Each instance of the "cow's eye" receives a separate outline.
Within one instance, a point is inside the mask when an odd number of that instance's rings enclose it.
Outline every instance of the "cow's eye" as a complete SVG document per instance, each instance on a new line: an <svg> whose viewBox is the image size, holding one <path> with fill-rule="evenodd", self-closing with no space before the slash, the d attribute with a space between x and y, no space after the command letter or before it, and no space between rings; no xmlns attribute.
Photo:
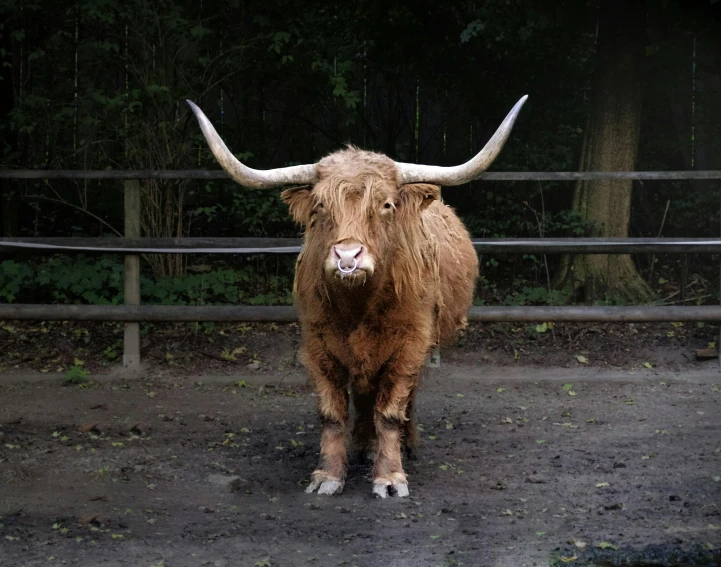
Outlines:
<svg viewBox="0 0 721 567"><path fill-rule="evenodd" d="M393 204L390 202L386 202L384 205L384 209L389 209L393 208Z"/></svg>
<svg viewBox="0 0 721 567"><path fill-rule="evenodd" d="M319 207L317 208L323 209L324 207L323 203L321 202L319 202L317 206Z"/></svg>

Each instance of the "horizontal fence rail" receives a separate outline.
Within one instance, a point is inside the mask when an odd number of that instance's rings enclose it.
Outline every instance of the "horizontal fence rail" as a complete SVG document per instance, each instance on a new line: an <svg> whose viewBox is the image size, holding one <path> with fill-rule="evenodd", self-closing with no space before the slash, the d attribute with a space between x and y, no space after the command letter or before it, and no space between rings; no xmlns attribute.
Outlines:
<svg viewBox="0 0 721 567"><path fill-rule="evenodd" d="M110 170L88 171L34 170L0 170L0 179L33 180L68 179L123 180L125 196L126 235L135 238L0 238L0 255L12 253L115 253L125 255L126 263L138 262L139 255L152 253L169 254L297 254L301 249L300 239L246 238L138 238L139 232L129 231L127 227L140 222L140 179L175 179L224 180L230 177L222 170ZM124 364L127 359L137 365L140 360L138 322L198 322L202 321L289 322L298 320L294 308L289 306L175 306L141 305L129 301L124 305L46 305L0 304L0 320L120 321L125 323ZM721 321L721 306L543 307L486 306L470 308L468 320L480 322L564 322L717 322ZM474 239L474 247L480 254L625 254L648 253L658 254L721 253L721 238L598 238L502 239ZM721 180L721 171L641 171L637 172L487 172L477 177L478 181L676 180ZM125 279L126 299L129 290L139 288L139 270L126 270Z"/></svg>
<svg viewBox="0 0 721 567"><path fill-rule="evenodd" d="M230 179L224 170L0 170L0 179L96 179L119 180L148 179ZM474 180L493 181L565 181L615 179L620 180L674 180L697 179L721 179L721 171L634 171L630 172L485 172Z"/></svg>
<svg viewBox="0 0 721 567"><path fill-rule="evenodd" d="M58 305L0 304L0 320L107 321L134 322L293 322L298 318L292 306L170 306L148 305ZM564 322L690 322L702 321L711 322L721 320L721 306L673 306L575 307L482 306L469 308L467 320L475 322L545 322L549 321Z"/></svg>
<svg viewBox="0 0 721 567"><path fill-rule="evenodd" d="M86 237L58 237L40 238L0 238L0 252L21 251L77 253L162 254L257 254L261 253L298 254L301 249L301 240L290 238L234 238L230 237L204 238L199 237L177 238L126 238ZM554 254L563 253L584 254L687 253L721 253L721 238L565 238L499 239L474 239L473 244L478 253L519 254Z"/></svg>

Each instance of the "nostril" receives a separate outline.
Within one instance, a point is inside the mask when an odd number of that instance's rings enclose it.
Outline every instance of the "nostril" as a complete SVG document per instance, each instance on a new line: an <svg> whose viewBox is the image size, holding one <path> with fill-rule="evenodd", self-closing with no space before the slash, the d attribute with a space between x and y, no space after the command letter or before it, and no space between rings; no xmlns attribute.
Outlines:
<svg viewBox="0 0 721 567"><path fill-rule="evenodd" d="M332 252L333 264L337 263L339 268L355 269L361 260L362 256L366 250L364 246L358 245L351 247L346 246L342 245L334 245L332 248Z"/></svg>

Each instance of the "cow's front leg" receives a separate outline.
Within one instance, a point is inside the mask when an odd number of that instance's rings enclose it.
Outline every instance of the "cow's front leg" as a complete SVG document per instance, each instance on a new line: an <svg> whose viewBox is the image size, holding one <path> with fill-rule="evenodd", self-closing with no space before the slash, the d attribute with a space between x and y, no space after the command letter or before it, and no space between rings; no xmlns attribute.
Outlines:
<svg viewBox="0 0 721 567"><path fill-rule="evenodd" d="M412 418L408 413L411 409L411 402L417 383L417 374L401 376L389 376L382 378L375 407L374 420L378 443L378 451L373 472L373 495L383 498L389 496L405 497L409 495L407 478L402 466L401 449L404 442L403 435L406 431L406 424Z"/></svg>
<svg viewBox="0 0 721 567"><path fill-rule="evenodd" d="M347 467L346 434L348 418L348 404L347 373L339 364L327 356L317 358L309 367L309 373L314 384L318 400L318 409L322 427L319 465L312 474L311 481L305 492L331 495L340 494L343 490Z"/></svg>

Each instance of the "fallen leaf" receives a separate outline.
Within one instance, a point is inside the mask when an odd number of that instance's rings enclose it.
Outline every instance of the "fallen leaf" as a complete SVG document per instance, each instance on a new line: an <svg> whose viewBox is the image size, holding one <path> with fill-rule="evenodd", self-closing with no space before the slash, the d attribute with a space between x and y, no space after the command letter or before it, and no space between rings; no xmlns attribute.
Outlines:
<svg viewBox="0 0 721 567"><path fill-rule="evenodd" d="M576 560L577 559L577 555L572 555L574 556L566 557L560 557L560 560L565 563L569 563Z"/></svg>
<svg viewBox="0 0 721 567"><path fill-rule="evenodd" d="M78 518L77 523L80 525L87 525L96 522L98 518L98 514L94 514L96 515L91 515L80 517Z"/></svg>
<svg viewBox="0 0 721 567"><path fill-rule="evenodd" d="M611 485L607 482L600 482L602 483L597 483L596 486L597 488L606 487L610 486Z"/></svg>
<svg viewBox="0 0 721 567"><path fill-rule="evenodd" d="M604 550L607 549L616 550L619 548L618 547L608 542L603 541L593 545L596 547Z"/></svg>
<svg viewBox="0 0 721 567"><path fill-rule="evenodd" d="M83 424L78 426L77 429L78 432L85 433L98 430L97 429L99 424L98 422L94 422L94 423Z"/></svg>
<svg viewBox="0 0 721 567"><path fill-rule="evenodd" d="M584 364L588 364L589 361L588 360L585 356L581 355L576 355L576 358L579 363Z"/></svg>
<svg viewBox="0 0 721 567"><path fill-rule="evenodd" d="M653 366L652 364L648 362L644 362L643 365L645 367L651 369L649 368L653 368Z"/></svg>

